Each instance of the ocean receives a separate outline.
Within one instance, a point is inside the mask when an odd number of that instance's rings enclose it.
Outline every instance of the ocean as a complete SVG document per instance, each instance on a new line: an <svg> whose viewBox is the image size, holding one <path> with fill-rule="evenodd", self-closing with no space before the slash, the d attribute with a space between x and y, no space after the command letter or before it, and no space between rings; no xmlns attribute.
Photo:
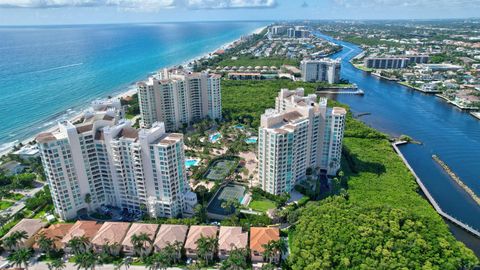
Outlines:
<svg viewBox="0 0 480 270"><path fill-rule="evenodd" d="M213 51L217 48L268 24L264 22L199 22L194 23L123 24L111 25L5 27L0 28L0 152L18 142L33 136L43 130L53 126L59 119L72 117L86 107L92 100L120 93L134 87L134 83L145 78L150 74L161 68L184 63L191 59Z"/></svg>

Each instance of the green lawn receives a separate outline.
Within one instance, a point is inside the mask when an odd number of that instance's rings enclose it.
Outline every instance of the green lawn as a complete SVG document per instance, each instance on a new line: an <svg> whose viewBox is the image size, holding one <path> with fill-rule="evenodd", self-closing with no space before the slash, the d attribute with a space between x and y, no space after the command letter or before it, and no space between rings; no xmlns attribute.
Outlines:
<svg viewBox="0 0 480 270"><path fill-rule="evenodd" d="M8 208L14 204L12 202L4 201L0 201L0 210L4 210Z"/></svg>
<svg viewBox="0 0 480 270"><path fill-rule="evenodd" d="M23 197L24 199L24 195L23 195L19 193L12 193L5 197L7 199L18 201L22 199Z"/></svg>
<svg viewBox="0 0 480 270"><path fill-rule="evenodd" d="M260 212L264 212L270 209L275 208L276 208L276 204L274 202L267 199L264 199L260 200L254 200L251 202L250 202L249 206L252 210Z"/></svg>

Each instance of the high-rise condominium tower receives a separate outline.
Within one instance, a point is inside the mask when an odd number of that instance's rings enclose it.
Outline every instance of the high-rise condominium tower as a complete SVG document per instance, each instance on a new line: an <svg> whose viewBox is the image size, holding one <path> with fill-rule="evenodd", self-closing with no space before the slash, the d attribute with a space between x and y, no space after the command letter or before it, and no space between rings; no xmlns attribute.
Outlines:
<svg viewBox="0 0 480 270"><path fill-rule="evenodd" d="M310 60L304 59L301 63L301 70L302 80L308 82L327 82L332 84L334 83L338 83L340 80L341 63L340 60L334 60L327 58L320 59Z"/></svg>
<svg viewBox="0 0 480 270"><path fill-rule="evenodd" d="M166 127L167 131L174 131L179 129L184 125L188 125L192 123L206 118L215 119L221 119L222 115L220 76L215 74L209 74L205 72L197 73L188 72L184 70L165 70L156 75L151 77L145 82L141 82L137 84L139 97L140 110L142 118L141 127L149 128L155 122L164 122Z"/></svg>
<svg viewBox="0 0 480 270"><path fill-rule="evenodd" d="M305 179L307 167L316 170L323 170L330 175L335 175L340 166L341 151L346 112L345 109L336 107L332 109L327 108L327 99L322 99L318 102L315 94L304 96L304 89L300 88L295 90L282 89L276 100L276 109L267 109L261 117L261 125L259 129L258 154L259 162L259 178L262 189L276 195L291 191L297 182Z"/></svg>
<svg viewBox="0 0 480 270"><path fill-rule="evenodd" d="M135 130L129 121L120 120L121 111L120 102L95 102L92 110L85 112L79 123L60 122L57 131L39 134L37 140L56 211L62 219L73 219L83 212L91 212L103 205L110 205L119 207L130 212L145 212L154 217L177 217L185 211L189 212L196 202L196 196L189 190L184 163L183 134L166 134L163 123L154 123L150 129Z"/></svg>

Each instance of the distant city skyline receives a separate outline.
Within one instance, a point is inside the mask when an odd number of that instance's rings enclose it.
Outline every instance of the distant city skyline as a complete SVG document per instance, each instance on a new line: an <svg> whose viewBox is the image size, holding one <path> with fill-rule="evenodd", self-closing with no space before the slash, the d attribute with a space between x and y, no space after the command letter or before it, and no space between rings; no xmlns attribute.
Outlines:
<svg viewBox="0 0 480 270"><path fill-rule="evenodd" d="M389 0L309 0L301 1L279 0L133 0L0 0L0 25L76 24L128 23L157 22L206 21L273 20L286 20L307 19L312 20L329 19L419 19L466 18L479 17L480 11L480 0L405 0L401 1Z"/></svg>

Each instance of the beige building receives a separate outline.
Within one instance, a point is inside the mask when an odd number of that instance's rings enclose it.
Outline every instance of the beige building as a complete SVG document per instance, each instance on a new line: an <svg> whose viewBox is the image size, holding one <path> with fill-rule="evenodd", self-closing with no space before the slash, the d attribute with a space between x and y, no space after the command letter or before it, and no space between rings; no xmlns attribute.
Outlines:
<svg viewBox="0 0 480 270"><path fill-rule="evenodd" d="M79 220L74 224L63 238L61 241L65 247L65 251L69 252L69 248L67 246L68 243L72 238L77 237L85 237L91 241L93 238L95 236L102 226L102 224L98 223L95 221L83 221Z"/></svg>
<svg viewBox="0 0 480 270"><path fill-rule="evenodd" d="M64 223L59 223L57 224L53 224L46 228L41 229L36 235L35 238L35 243L33 246L34 249L39 249L38 242L37 242L41 234L48 238L54 241L54 245L56 249L63 249L64 245L61 241L62 239L68 232L73 226L74 224L67 223L63 224Z"/></svg>
<svg viewBox="0 0 480 270"><path fill-rule="evenodd" d="M157 252L164 248L170 244L174 244L177 242L182 244L182 247L185 242L188 230L188 226L184 225L175 225L163 224L160 228L154 243L154 247Z"/></svg>
<svg viewBox="0 0 480 270"><path fill-rule="evenodd" d="M153 243L159 225L155 224L153 224L133 223L127 233L122 243L123 250L125 254L129 255L133 255L135 251L134 248L132 241L132 236L137 235L137 236L143 233L147 234ZM148 244L146 244L145 248L147 248L147 253L151 253L152 247Z"/></svg>
<svg viewBox="0 0 480 270"><path fill-rule="evenodd" d="M218 257L222 260L228 258L230 251L236 249L246 249L248 246L248 232L243 232L242 227L231 227L221 226L219 232L218 253Z"/></svg>
<svg viewBox="0 0 480 270"><path fill-rule="evenodd" d="M15 225L2 239L3 240L11 235L15 232L22 232L22 231L26 232L27 239L23 239L18 243L17 248L19 248L28 247L26 248L32 247L35 241L35 237L34 237L36 233L46 226L46 223L39 219L23 219Z"/></svg>
<svg viewBox="0 0 480 270"><path fill-rule="evenodd" d="M113 254L119 254L122 248L121 244L130 227L130 223L122 222L105 222L98 231L93 238L91 242L96 252L102 252L105 245L114 245L115 247L109 251Z"/></svg>
<svg viewBox="0 0 480 270"><path fill-rule="evenodd" d="M217 238L218 228L219 227L213 226L191 226L184 246L187 258L197 259L197 241L202 237L213 238ZM216 253L212 250L212 255Z"/></svg>

